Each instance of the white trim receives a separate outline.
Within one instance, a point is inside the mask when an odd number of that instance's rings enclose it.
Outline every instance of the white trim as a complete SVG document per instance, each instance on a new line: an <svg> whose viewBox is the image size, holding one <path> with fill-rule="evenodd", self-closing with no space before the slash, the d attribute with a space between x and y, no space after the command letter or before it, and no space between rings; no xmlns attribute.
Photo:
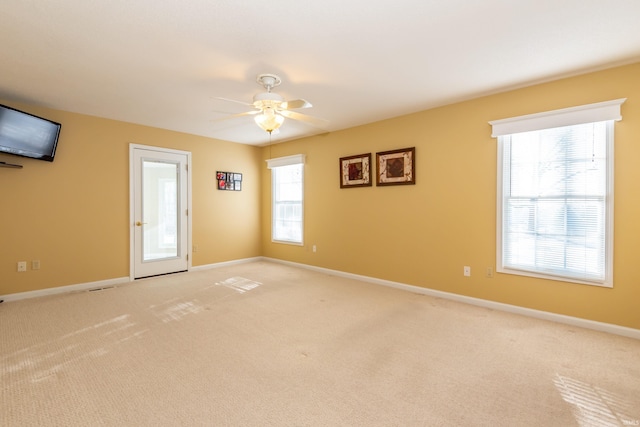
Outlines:
<svg viewBox="0 0 640 427"><path fill-rule="evenodd" d="M7 295L0 297L2 299L6 302L33 298L60 294L108 287L112 287L118 285L131 283L128 277L122 277L120 278L110 279L99 281L49 288L39 290L16 293Z"/></svg>
<svg viewBox="0 0 640 427"><path fill-rule="evenodd" d="M128 277L122 277L111 279L56 287L17 293L0 296L0 300L7 302L40 297L97 289L126 284L136 283ZM194 267L191 268L190 271L203 271L211 269L241 264L258 261L262 261L264 257L254 257ZM150 277L145 279L135 280L138 282L142 280L152 279L154 277Z"/></svg>
<svg viewBox="0 0 640 427"><path fill-rule="evenodd" d="M296 241L284 240L280 240L274 239L273 236L271 242L274 243L290 245L297 246L304 246L304 241ZM304 229L303 231L303 240L304 238Z"/></svg>
<svg viewBox="0 0 640 427"><path fill-rule="evenodd" d="M267 257L253 257L193 267L190 271L200 271L257 261L265 261L292 266L331 275L394 288L429 296L446 299L463 303L491 309L578 327L640 340L640 329L638 329L569 316L492 301L417 286L350 273L346 273L341 271ZM135 283L130 281L128 277L105 280L74 285L64 286L6 295L0 297L6 302L85 290L96 289L124 284Z"/></svg>
<svg viewBox="0 0 640 427"><path fill-rule="evenodd" d="M187 271L191 270L192 262L192 211L192 153L188 151L159 147L145 145L133 143L129 143L129 196L130 218L129 226L130 232L130 239L129 252L130 256L129 277L131 281L135 280L135 269L134 234L132 230L134 226L135 218L135 214L134 210L135 204L135 193L134 189L135 185L134 174L134 151L138 149L186 156L187 160L187 213L187 251Z"/></svg>
<svg viewBox="0 0 640 427"><path fill-rule="evenodd" d="M445 299L525 316L583 328L632 338L640 340L640 329L636 329L617 325L537 310L467 296L396 282L334 270L272 258L263 257L264 260L302 268L332 275L390 287L407 291Z"/></svg>
<svg viewBox="0 0 640 427"><path fill-rule="evenodd" d="M614 129L614 119L598 122L606 124L606 187L605 206L606 210L605 239L605 264L604 269L605 275L602 280L594 280L576 275L572 276L559 269L555 272L547 272L535 267L524 267L520 269L515 266L505 266L503 253L505 200L505 189L510 185L511 179L506 173L511 173L510 167L505 165L505 156L508 160L509 153L505 155L506 148L510 146L509 141L514 137L510 134L498 136L497 141L496 210L496 272L521 276L532 277L578 284L610 288L614 287L613 277L614 201ZM611 101L602 104L610 104L615 101Z"/></svg>
<svg viewBox="0 0 640 427"><path fill-rule="evenodd" d="M294 155L266 160L268 169L276 167L286 166L296 164L305 164L305 154L297 154Z"/></svg>
<svg viewBox="0 0 640 427"><path fill-rule="evenodd" d="M611 120L607 125L607 161L608 165L607 172L606 195L607 201L606 210L606 222L605 226L608 234L606 241L606 253L605 266L607 273L606 278L609 288L613 288L614 284L614 246L615 232L614 221L615 217L614 210L615 202L614 198L615 192L615 184L614 180L615 172L615 131L614 124Z"/></svg>
<svg viewBox="0 0 640 427"><path fill-rule="evenodd" d="M190 271L204 271L217 268L231 266L241 264L249 263L251 262L262 261L264 257L253 257L251 258L247 258L229 261L211 264L209 264L192 267Z"/></svg>
<svg viewBox="0 0 640 427"><path fill-rule="evenodd" d="M302 168L301 181L301 196L300 205L302 222L301 225L301 232L300 241L292 240L287 240L274 238L275 222L277 221L275 196L276 192L276 178L277 170L271 174L271 243L281 243L301 246L304 245L304 214L305 184L305 155L302 154L274 159L275 161L282 160L282 162L276 165L270 164L267 166L271 169L287 166L298 165ZM296 159L300 159L302 161L293 161Z"/></svg>
<svg viewBox="0 0 640 427"><path fill-rule="evenodd" d="M304 264L267 257L258 257L248 258L194 267L190 271L201 271L257 261L265 261L287 265L336 276L394 288L435 297L530 317L618 335L640 340L640 329L626 327L537 310L456 294L360 275ZM25 292L0 296L6 302L37 297L80 291L133 283L128 277L113 279Z"/></svg>
<svg viewBox="0 0 640 427"><path fill-rule="evenodd" d="M620 110L621 104L625 102L627 98L613 100L567 108L526 115L498 120L490 121L489 124L492 125L492 137L496 137L518 133L558 127L603 121L612 120L618 121L622 119Z"/></svg>

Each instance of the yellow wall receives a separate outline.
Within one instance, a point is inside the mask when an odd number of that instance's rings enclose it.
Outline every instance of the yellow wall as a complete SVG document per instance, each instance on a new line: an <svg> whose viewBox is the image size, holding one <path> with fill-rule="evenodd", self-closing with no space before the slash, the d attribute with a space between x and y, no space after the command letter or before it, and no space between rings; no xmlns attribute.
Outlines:
<svg viewBox="0 0 640 427"><path fill-rule="evenodd" d="M262 253L266 256L550 312L640 329L640 271L637 267L640 239L640 63L480 98L347 130L276 145L263 149L263 159L300 153L307 154L305 174L305 246L274 244L270 240L270 172L262 167L263 213ZM491 137L489 121L538 112L609 100L628 97L622 108L623 120L615 124L615 236L613 289L501 274L485 277L486 268L496 266L496 140ZM414 146L416 150L416 185L339 189L339 157L375 152ZM464 265L471 266L472 277L463 277ZM317 245L317 253L311 250L312 245Z"/></svg>
<svg viewBox="0 0 640 427"><path fill-rule="evenodd" d="M129 274L129 142L191 151L193 155L193 244L199 248L193 255L194 266L262 255L515 305L640 329L640 273L635 266L640 248L640 143L640 63L472 100L343 131L260 148L71 113L0 101L19 109L63 123L57 158L51 163L0 154L0 160L25 165L21 170L0 168L0 295L123 277ZM496 144L487 121L624 97L629 98L622 107L623 120L616 123L614 289L499 274L485 278L486 267L495 268ZM298 153L307 154L305 177L305 246L296 246L270 243L270 174L263 160ZM339 189L339 157L416 146L416 185ZM243 172L242 192L216 191L215 170ZM16 273L16 261L41 260L41 270ZM462 277L463 265L472 266L472 277Z"/></svg>
<svg viewBox="0 0 640 427"><path fill-rule="evenodd" d="M0 193L2 197L0 213L0 296L9 294L124 277L129 276L129 143L172 148L192 152L192 210L193 244L198 250L193 255L193 266L260 256L260 179L261 153L260 148L83 115L17 104L9 101L0 101L4 104L62 123L62 131L54 163L0 154L0 161L22 164L24 169L0 168ZM237 192L216 190L215 170L243 172L243 191ZM28 261L28 272L17 273L17 261ZM31 260L41 260L40 270L31 270Z"/></svg>

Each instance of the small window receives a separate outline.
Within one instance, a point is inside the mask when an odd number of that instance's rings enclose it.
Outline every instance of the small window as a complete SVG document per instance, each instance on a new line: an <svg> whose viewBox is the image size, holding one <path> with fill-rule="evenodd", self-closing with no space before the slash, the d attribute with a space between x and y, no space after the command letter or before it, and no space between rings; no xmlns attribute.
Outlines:
<svg viewBox="0 0 640 427"><path fill-rule="evenodd" d="M498 136L497 268L499 272L612 287L613 207L613 120L620 120L620 105L624 100L608 102L493 122L494 136Z"/></svg>
<svg viewBox="0 0 640 427"><path fill-rule="evenodd" d="M303 220L304 156L298 155L269 160L268 165L272 174L272 241L277 242L303 244Z"/></svg>

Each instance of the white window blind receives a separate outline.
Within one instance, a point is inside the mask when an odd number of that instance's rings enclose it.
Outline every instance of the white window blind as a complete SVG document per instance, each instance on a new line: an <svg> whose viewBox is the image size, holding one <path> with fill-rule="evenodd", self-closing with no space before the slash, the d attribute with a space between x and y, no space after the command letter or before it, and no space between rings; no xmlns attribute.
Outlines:
<svg viewBox="0 0 640 427"><path fill-rule="evenodd" d="M613 188L613 121L621 119L620 106L624 99L557 111L557 117L551 112L492 122L494 135L498 135L498 180L497 271L502 272L606 286L612 286Z"/></svg>
<svg viewBox="0 0 640 427"><path fill-rule="evenodd" d="M283 242L297 244L303 244L303 221L304 155L297 155L267 160L267 162L272 174L272 241Z"/></svg>

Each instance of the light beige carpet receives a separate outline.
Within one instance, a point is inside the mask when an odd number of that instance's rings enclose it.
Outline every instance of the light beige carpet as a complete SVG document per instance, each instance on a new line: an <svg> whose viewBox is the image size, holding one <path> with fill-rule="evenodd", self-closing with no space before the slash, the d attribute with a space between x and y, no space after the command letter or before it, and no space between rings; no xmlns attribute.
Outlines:
<svg viewBox="0 0 640 427"><path fill-rule="evenodd" d="M640 424L640 341L467 305L268 262L253 263L148 279L106 290L80 292L0 304L1 379L2 383L0 426L563 426L620 426Z"/></svg>

